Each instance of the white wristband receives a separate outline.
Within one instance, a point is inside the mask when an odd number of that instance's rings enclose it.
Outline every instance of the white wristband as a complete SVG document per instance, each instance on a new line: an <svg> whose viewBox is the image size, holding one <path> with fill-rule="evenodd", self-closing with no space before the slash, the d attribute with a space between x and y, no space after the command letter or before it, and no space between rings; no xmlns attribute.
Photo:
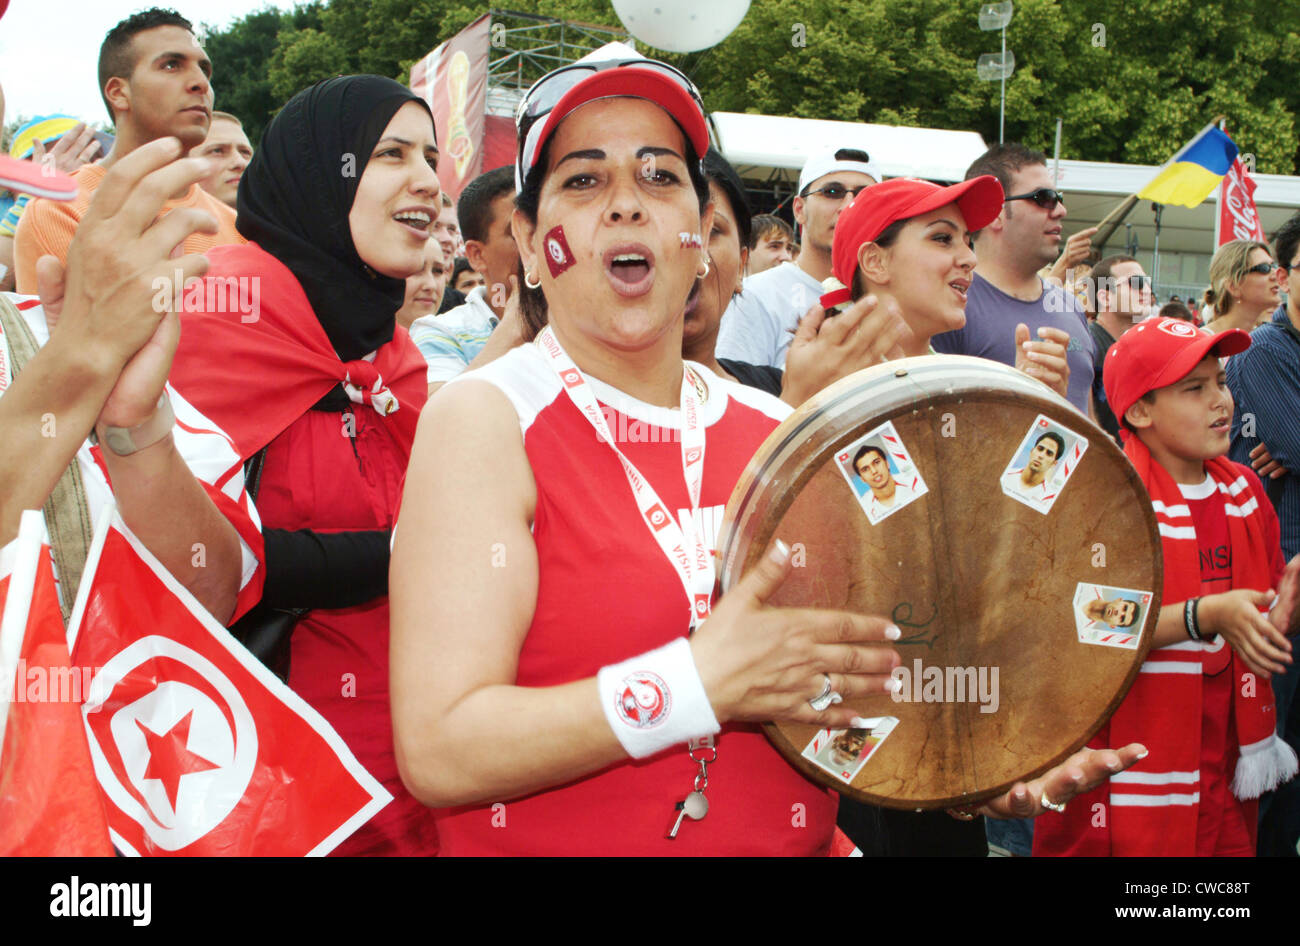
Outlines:
<svg viewBox="0 0 1300 946"><path fill-rule="evenodd" d="M614 665L603 667L597 674L601 705L611 729L632 758L646 758L668 748L702 736L716 734L720 728L699 676L688 640L682 637L665 646Z"/></svg>

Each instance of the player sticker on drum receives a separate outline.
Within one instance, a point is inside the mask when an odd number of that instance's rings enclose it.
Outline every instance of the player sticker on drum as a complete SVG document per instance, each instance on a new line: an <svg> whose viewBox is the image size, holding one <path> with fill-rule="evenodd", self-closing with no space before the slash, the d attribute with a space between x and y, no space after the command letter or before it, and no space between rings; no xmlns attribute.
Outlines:
<svg viewBox="0 0 1300 946"><path fill-rule="evenodd" d="M1000 480L1004 494L1043 514L1047 514L1070 478L1076 470L1089 444L1087 439L1040 413L1022 441Z"/></svg>
<svg viewBox="0 0 1300 946"><path fill-rule="evenodd" d="M844 783L851 783L865 764L899 723L896 717L880 717L866 720L873 728L835 729L820 729L802 752L803 756Z"/></svg>
<svg viewBox="0 0 1300 946"><path fill-rule="evenodd" d="M928 489L892 423L886 422L839 452L836 457L836 464L854 492L869 521L875 525L926 493Z"/></svg>
<svg viewBox="0 0 1300 946"><path fill-rule="evenodd" d="M1080 642L1129 649L1136 649L1152 597L1151 592L1085 583L1078 583L1073 602L1074 615Z"/></svg>

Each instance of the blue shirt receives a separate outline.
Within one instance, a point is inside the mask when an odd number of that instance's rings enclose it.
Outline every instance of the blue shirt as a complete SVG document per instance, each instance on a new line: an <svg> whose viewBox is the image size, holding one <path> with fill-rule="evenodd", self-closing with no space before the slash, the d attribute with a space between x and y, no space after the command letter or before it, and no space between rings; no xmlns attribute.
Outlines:
<svg viewBox="0 0 1300 946"><path fill-rule="evenodd" d="M1028 326L1031 341L1039 341L1038 328L1048 326L1063 329L1070 337L1066 358L1070 371L1067 400L1085 415L1089 414L1089 397L1093 382L1094 344L1082 307L1073 295L1056 286L1044 283L1039 299L1027 302L1003 292L975 272L968 292L966 306L966 323L963 328L933 336L932 345L940 353L969 355L997 361L1014 368L1016 363L1015 328L1021 322Z"/></svg>
<svg viewBox="0 0 1300 946"><path fill-rule="evenodd" d="M1275 503L1280 523L1282 549L1287 560L1300 553L1300 340L1288 317L1286 306L1281 305L1268 323L1251 332L1251 345L1247 350L1229 358L1226 369L1227 380L1235 402L1229 458L1249 466L1249 454L1262 440L1273 458L1289 471L1281 480L1281 498Z"/></svg>

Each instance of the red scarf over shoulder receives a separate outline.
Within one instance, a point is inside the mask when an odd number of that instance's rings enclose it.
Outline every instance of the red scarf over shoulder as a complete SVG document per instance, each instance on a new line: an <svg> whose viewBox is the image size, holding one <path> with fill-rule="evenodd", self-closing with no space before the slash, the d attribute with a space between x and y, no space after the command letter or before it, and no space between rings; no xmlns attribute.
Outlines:
<svg viewBox="0 0 1300 946"><path fill-rule="evenodd" d="M404 329L396 325L393 340L379 349L373 360L342 362L332 348L301 287L289 269L255 244L217 247L206 254L211 264L207 275L183 288L181 336L170 379L175 389L230 436L243 460L252 456L304 414L334 386L342 383L351 401L371 405L391 426L408 456L421 409L427 397L426 363Z"/></svg>
<svg viewBox="0 0 1300 946"><path fill-rule="evenodd" d="M1204 671L1216 672L1231 660L1236 735L1241 755L1230 787L1237 798L1251 799L1291 778L1297 771L1296 755L1275 733L1276 717L1270 679L1255 677L1220 636L1211 644L1189 640L1150 651L1134 684L1110 720L1088 744L1093 748L1119 747L1136 741L1146 745L1150 755L1102 786L1071 801L1064 814L1047 813L1036 820L1034 855L1129 856L1195 856L1200 788L1202 680ZM1164 565L1163 605L1179 604L1200 594L1199 550L1190 510L1176 482L1137 437L1127 436L1124 450L1151 495L1161 536ZM1225 505L1231 546L1232 588L1266 591L1273 585L1266 518L1273 511L1259 483L1223 456L1204 464Z"/></svg>

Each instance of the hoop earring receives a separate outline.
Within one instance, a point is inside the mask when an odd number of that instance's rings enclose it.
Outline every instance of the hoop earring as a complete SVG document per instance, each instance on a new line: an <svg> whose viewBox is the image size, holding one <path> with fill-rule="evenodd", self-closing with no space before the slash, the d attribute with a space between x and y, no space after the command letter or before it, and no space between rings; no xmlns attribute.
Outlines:
<svg viewBox="0 0 1300 946"><path fill-rule="evenodd" d="M524 283L526 287L532 290L536 290L540 288L541 285L540 278L531 271L526 271L524 278Z"/></svg>
<svg viewBox="0 0 1300 946"><path fill-rule="evenodd" d="M710 270L710 259L708 255L703 256L704 271L701 274L697 269L697 279L702 279L708 277Z"/></svg>

